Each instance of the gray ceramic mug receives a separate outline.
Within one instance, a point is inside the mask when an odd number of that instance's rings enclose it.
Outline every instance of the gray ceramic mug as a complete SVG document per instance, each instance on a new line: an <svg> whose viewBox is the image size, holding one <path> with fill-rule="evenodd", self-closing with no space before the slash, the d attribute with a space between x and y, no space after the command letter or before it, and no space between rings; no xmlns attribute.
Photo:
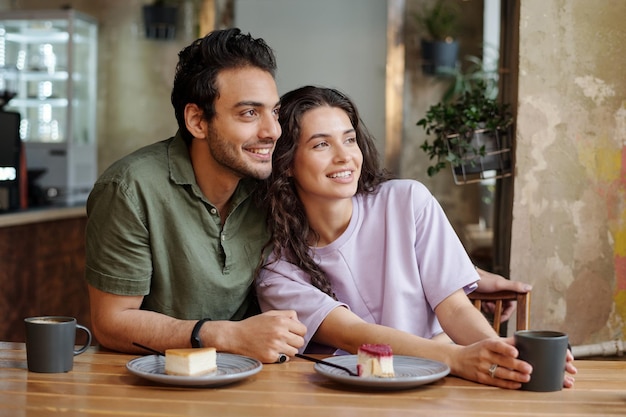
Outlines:
<svg viewBox="0 0 626 417"><path fill-rule="evenodd" d="M568 337L565 333L554 331L523 330L515 332L514 336L515 340L515 345L519 352L518 358L527 362L532 365L533 369L530 381L521 385L523 390L545 392L562 390L563 384L564 374L566 363L566 358L568 346Z"/></svg>
<svg viewBox="0 0 626 417"><path fill-rule="evenodd" d="M91 332L85 327L78 324L75 318L60 316L43 316L25 318L27 362L29 371L44 373L58 373L71 371L73 367L73 357L86 351L91 343L92 337ZM87 336L87 340L84 346L75 351L76 330L82 330Z"/></svg>

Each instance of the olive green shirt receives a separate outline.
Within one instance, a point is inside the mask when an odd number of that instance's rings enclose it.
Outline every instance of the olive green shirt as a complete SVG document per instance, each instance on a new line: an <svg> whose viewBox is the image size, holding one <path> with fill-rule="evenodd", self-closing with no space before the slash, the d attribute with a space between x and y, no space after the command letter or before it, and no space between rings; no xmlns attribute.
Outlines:
<svg viewBox="0 0 626 417"><path fill-rule="evenodd" d="M219 212L204 196L196 182L187 146L179 134L173 138L144 147L113 164L96 182L87 202L86 259L86 281L99 290L120 295L145 296L141 309L159 312L180 319L238 320L256 312L256 301L251 290L255 269L260 259L262 249L268 238L264 212L255 205L252 194L258 183L253 180L241 180L232 198L231 211L222 227Z"/></svg>

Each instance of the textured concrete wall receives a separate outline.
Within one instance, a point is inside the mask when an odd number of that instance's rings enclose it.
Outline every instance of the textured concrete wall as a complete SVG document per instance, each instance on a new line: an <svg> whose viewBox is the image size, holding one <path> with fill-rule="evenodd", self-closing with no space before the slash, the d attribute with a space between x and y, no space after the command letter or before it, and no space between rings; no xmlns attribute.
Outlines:
<svg viewBox="0 0 626 417"><path fill-rule="evenodd" d="M592 2L585 0L523 0L521 4L519 97L517 155L511 265L511 278L534 284L531 312L531 327L566 330L574 344L591 343L623 337L626 314L626 214L624 200L626 189L626 110L624 103L626 88L626 32L623 28L626 2L619 0L604 0Z"/></svg>

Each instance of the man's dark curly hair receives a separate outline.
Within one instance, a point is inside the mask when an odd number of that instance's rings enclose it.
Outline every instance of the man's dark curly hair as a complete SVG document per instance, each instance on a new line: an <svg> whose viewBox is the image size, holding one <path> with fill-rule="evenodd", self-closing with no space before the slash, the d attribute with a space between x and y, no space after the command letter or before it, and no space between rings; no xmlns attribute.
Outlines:
<svg viewBox="0 0 626 417"><path fill-rule="evenodd" d="M185 108L187 104L196 104L204 113L204 119L210 122L215 115L215 102L220 93L216 85L217 77L220 72L227 69L251 67L263 70L275 77L276 67L276 60L272 50L263 39L255 39L249 34L243 34L239 28L214 31L195 41L180 52L171 97L171 101L174 108L179 130L187 143L192 140L192 136L186 127L184 117Z"/></svg>

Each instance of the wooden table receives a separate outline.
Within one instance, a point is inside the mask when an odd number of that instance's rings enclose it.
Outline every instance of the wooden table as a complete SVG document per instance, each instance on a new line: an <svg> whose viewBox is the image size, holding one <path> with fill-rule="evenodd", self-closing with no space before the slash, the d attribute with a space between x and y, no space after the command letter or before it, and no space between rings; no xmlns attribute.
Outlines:
<svg viewBox="0 0 626 417"><path fill-rule="evenodd" d="M346 387L332 382L315 372L312 363L298 359L282 364L265 364L261 372L241 382L217 388L190 388L160 385L130 374L124 365L135 356L102 351L92 347L86 353L76 357L73 371L63 374L40 374L27 372L24 344L0 342L0 416L169 416L248 416L295 417L318 416L330 417L351 416L367 417L396 416L542 416L547 415L570 416L626 416L626 361L576 361L579 371L575 388L551 393L540 393L505 390L481 385L453 377L447 377L434 383L409 390L385 392Z"/></svg>

